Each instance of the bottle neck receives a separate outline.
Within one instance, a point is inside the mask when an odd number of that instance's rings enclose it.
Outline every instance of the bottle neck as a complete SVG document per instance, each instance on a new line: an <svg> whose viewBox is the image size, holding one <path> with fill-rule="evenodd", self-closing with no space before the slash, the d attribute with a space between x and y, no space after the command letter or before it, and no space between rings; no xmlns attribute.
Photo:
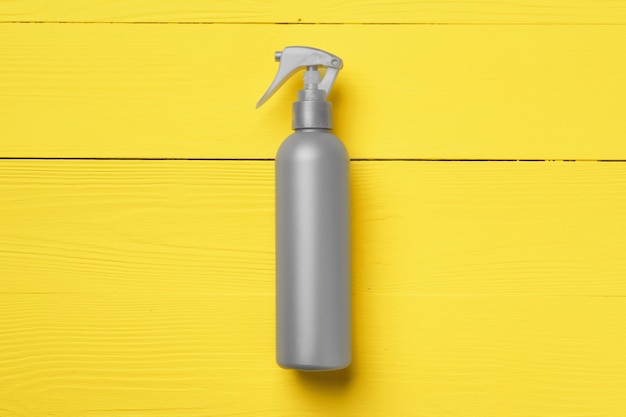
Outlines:
<svg viewBox="0 0 626 417"><path fill-rule="evenodd" d="M293 104L293 111L292 126L294 130L309 129L332 129L332 104L326 100L325 94L323 90L311 89L306 89L298 92L298 101Z"/></svg>
<svg viewBox="0 0 626 417"><path fill-rule="evenodd" d="M315 129L323 129L327 130L332 128L332 121L331 116L332 106L326 99L326 92L318 87L321 81L320 74L316 66L309 66L304 74L304 89L298 92L298 100L293 105L293 113L292 126L294 130Z"/></svg>

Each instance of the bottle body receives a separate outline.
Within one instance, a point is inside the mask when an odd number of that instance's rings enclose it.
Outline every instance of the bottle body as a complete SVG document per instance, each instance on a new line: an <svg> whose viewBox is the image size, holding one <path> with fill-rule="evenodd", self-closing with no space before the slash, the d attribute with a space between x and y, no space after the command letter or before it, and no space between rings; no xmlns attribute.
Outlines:
<svg viewBox="0 0 626 417"><path fill-rule="evenodd" d="M340 140L326 129L299 129L282 143L276 158L276 342L277 362L281 367L305 370L332 370L347 367L351 361L350 245L350 218L349 159L345 148Z"/></svg>

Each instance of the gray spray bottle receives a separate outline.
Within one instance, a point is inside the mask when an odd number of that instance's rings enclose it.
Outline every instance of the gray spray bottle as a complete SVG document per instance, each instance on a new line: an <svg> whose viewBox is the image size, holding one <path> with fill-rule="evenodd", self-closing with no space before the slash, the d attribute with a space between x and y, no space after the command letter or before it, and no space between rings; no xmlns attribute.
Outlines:
<svg viewBox="0 0 626 417"><path fill-rule="evenodd" d="M257 108L270 98L286 80L300 69L304 69L304 89L298 92L298 99L293 105L293 133L283 142L276 156L276 358L280 367L304 370L333 370L347 367L351 361L350 243L349 192L349 158L343 143L331 132L331 105L326 98L343 63L340 58L324 51L308 47L292 46L275 53L275 59L280 62L278 72L270 87L258 103ZM318 65L327 68L322 80L318 71Z"/></svg>

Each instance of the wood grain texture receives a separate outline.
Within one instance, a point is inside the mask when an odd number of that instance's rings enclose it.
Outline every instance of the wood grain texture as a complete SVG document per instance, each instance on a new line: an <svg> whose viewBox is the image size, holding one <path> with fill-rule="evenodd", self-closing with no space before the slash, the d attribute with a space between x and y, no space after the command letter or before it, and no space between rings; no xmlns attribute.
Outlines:
<svg viewBox="0 0 626 417"><path fill-rule="evenodd" d="M129 1L114 0L94 1L66 0L62 2L47 0L29 1L5 1L0 4L0 21L122 22L209 22L294 23L540 23L544 24L579 23L626 23L626 3L622 0L572 0L534 0L516 1L510 0L489 2L473 1L418 1L348 0L339 1L325 0L312 1L266 0L262 1L242 0L235 1L221 0L204 1L200 0L185 0L176 2L139 0Z"/></svg>
<svg viewBox="0 0 626 417"><path fill-rule="evenodd" d="M272 52L289 44L313 44L339 54L346 62L332 95L337 135L345 141L353 158L484 159L626 159L626 118L622 117L626 102L626 26L294 25L177 25L1 24L0 29L0 93L0 157L171 157L194 158L273 158L280 141L290 133L290 107L301 82L293 80L259 111L253 108L275 74Z"/></svg>
<svg viewBox="0 0 626 417"><path fill-rule="evenodd" d="M355 286L384 294L449 295L626 295L626 215L626 163L398 162L352 162L352 173ZM46 292L103 293L115 289L142 293L201 292L240 294L270 294L274 267L273 208L273 162L183 161L27 161L7 160L0 162L0 209L4 292Z"/></svg>
<svg viewBox="0 0 626 417"><path fill-rule="evenodd" d="M3 161L0 168L0 417L67 416L166 416L197 417L209 415L302 416L424 415L433 416L625 415L626 409L626 260L623 255L626 239L626 163L585 163L357 162L352 164L355 362L349 371L326 374L301 374L278 369L273 361L273 162L208 161Z"/></svg>
<svg viewBox="0 0 626 417"><path fill-rule="evenodd" d="M160 416L203 417L208 415L231 416L363 416L398 415L518 417L533 415L569 416L582 415L622 416L626 410L626 304L623 297L441 297L397 294L388 296L358 288L354 294L356 358L350 371L328 374L302 374L277 368L273 359L273 296L200 293L119 293L88 296L73 294L27 294L7 296L0 305L0 414L4 417L63 416L109 417L133 416L150 417Z"/></svg>

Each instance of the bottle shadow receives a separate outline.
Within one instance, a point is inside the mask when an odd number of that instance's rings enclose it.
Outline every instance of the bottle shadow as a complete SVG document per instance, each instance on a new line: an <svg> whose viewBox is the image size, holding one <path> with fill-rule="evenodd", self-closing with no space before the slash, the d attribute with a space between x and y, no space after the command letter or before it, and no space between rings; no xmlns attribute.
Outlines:
<svg viewBox="0 0 626 417"><path fill-rule="evenodd" d="M323 371L319 372L299 371L295 371L296 377L300 385L308 391L316 393L323 396L329 396L340 395L348 389L353 379L353 364L350 367L335 371Z"/></svg>

